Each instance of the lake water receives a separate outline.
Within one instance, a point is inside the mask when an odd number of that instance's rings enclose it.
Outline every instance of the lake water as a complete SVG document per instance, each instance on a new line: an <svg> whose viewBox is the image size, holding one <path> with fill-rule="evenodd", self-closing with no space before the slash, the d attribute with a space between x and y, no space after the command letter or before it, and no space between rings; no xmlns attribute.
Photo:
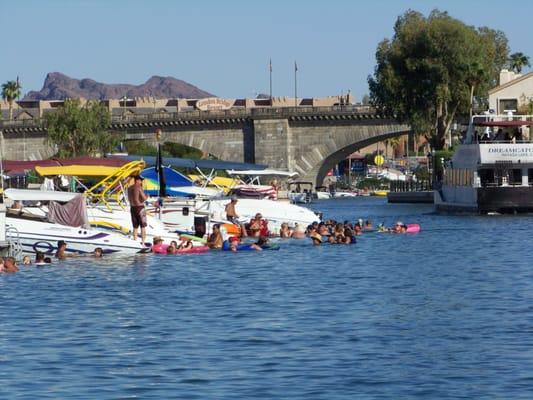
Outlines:
<svg viewBox="0 0 533 400"><path fill-rule="evenodd" d="M339 220L363 217L391 225L397 220L421 223L422 233L409 235L366 234L353 246L311 246L309 241L283 241L278 252L240 253L212 252L204 255L166 256L141 255L122 259L72 260L43 268L29 267L16 274L0 276L0 398L34 399L59 398L94 399L138 398L227 399L405 399L416 398L531 399L533 395L533 260L531 231L532 217L462 217L433 215L431 205L388 205L382 198L359 198L314 203L311 207Z"/></svg>

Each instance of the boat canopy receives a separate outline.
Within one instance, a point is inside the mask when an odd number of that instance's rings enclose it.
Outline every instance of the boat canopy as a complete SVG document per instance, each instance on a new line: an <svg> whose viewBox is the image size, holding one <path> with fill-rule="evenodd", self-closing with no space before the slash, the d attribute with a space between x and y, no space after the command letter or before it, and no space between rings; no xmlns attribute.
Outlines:
<svg viewBox="0 0 533 400"><path fill-rule="evenodd" d="M25 189L19 189L9 188L4 191L4 197L8 198L15 201L48 201L67 202L80 195L79 193L68 192L52 191L45 191Z"/></svg>
<svg viewBox="0 0 533 400"><path fill-rule="evenodd" d="M194 181L205 186L209 186L217 188L222 190L227 194L231 188L244 183L240 179L236 178L225 177L219 176L208 177L197 175L187 175Z"/></svg>
<svg viewBox="0 0 533 400"><path fill-rule="evenodd" d="M77 165L119 167L127 163L128 161L117 158L105 158L85 157L68 158L70 159L53 158L44 160L28 161L3 160L2 165L4 171L9 171L22 172L35 169L38 165L39 167L56 166L66 166Z"/></svg>
<svg viewBox="0 0 533 400"><path fill-rule="evenodd" d="M493 120L489 121L476 121L473 123L477 126L494 127L512 127L529 126L533 126L533 121L514 120L510 121L509 120L505 121L496 121Z"/></svg>
<svg viewBox="0 0 533 400"><path fill-rule="evenodd" d="M267 168L267 165L262 165L249 163L233 162L216 160L196 159L188 159L172 157L164 157L164 164L179 167L191 169L197 169L230 170L263 170ZM144 161L148 165L157 165L157 157L153 156L112 156L129 161Z"/></svg>
<svg viewBox="0 0 533 400"><path fill-rule="evenodd" d="M184 175L173 169L172 168L163 166L166 184L166 193L168 196L179 197L194 197L194 194L179 189L181 188L185 189L194 186L194 182ZM151 196L159 196L159 179L158 172L154 166L141 171L141 175L144 179L143 184L144 191Z"/></svg>
<svg viewBox="0 0 533 400"><path fill-rule="evenodd" d="M49 176L55 176L59 175L68 176L88 177L103 176L108 176L116 173L120 168L107 166L83 165L72 165L68 166L36 166L35 170L39 175L44 177Z"/></svg>
<svg viewBox="0 0 533 400"><path fill-rule="evenodd" d="M227 170L228 175L241 175L262 176L276 176L292 178L298 175L298 173L278 170L268 169L262 170Z"/></svg>

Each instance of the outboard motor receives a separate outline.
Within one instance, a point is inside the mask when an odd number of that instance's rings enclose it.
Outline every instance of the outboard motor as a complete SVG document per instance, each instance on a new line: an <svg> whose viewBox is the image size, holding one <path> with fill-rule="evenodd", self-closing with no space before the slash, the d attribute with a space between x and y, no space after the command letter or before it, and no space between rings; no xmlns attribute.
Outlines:
<svg viewBox="0 0 533 400"><path fill-rule="evenodd" d="M195 236L201 238L203 238L206 233L206 218L204 217L194 217L194 226Z"/></svg>

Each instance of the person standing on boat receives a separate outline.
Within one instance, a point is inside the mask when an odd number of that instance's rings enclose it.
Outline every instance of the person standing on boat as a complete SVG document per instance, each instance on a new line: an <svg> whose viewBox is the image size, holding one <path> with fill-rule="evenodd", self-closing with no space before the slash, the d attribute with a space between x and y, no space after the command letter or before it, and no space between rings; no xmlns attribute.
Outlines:
<svg viewBox="0 0 533 400"><path fill-rule="evenodd" d="M134 183L128 189L128 200L130 204L130 209L133 228L133 239L137 241L137 230L140 226L142 244L145 245L146 235L146 228L147 224L146 213L144 203L147 198L143 190L142 183L143 179L139 174L134 177Z"/></svg>
<svg viewBox="0 0 533 400"><path fill-rule="evenodd" d="M236 205L238 200L234 195L231 199L230 203L226 204L225 207L226 217L228 221L232 223L240 226L241 230L241 236L245 237L247 236L247 232L243 222L239 221L239 216L236 211Z"/></svg>

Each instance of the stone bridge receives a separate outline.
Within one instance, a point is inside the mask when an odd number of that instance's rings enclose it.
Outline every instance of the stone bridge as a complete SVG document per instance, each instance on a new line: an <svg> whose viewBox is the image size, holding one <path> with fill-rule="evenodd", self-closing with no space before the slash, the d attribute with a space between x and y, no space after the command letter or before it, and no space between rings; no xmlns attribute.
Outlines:
<svg viewBox="0 0 533 400"><path fill-rule="evenodd" d="M111 130L125 132L126 140L146 140L155 144L155 131L159 128L163 133L161 141L183 143L223 160L249 162L267 165L271 168L295 171L299 173L302 180L309 180L320 186L327 171L354 151L385 139L409 133L409 126L399 124L392 119L381 116L368 106L300 107L232 109L221 111L192 111L176 113L152 113L113 115ZM0 124L3 156L7 159L36 159L49 157L53 151L46 143L46 127L38 121L14 121Z"/></svg>

